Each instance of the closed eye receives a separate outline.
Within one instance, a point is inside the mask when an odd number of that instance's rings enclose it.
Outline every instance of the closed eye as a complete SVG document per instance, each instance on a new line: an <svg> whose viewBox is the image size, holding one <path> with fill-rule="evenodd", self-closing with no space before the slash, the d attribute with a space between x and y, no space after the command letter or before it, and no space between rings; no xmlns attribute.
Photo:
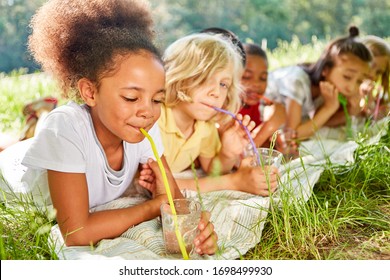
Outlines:
<svg viewBox="0 0 390 280"><path fill-rule="evenodd" d="M267 82L268 77L268 73L265 73L261 75L259 80L263 82Z"/></svg>
<svg viewBox="0 0 390 280"><path fill-rule="evenodd" d="M344 75L344 77L343 75L344 79L348 80L348 81L352 79L350 76L348 76Z"/></svg>
<svg viewBox="0 0 390 280"><path fill-rule="evenodd" d="M153 103L160 104L164 103L164 99L153 99L153 101L152 99Z"/></svg>
<svg viewBox="0 0 390 280"><path fill-rule="evenodd" d="M122 96L123 99L127 102L135 102L139 99L137 98L131 98Z"/></svg>

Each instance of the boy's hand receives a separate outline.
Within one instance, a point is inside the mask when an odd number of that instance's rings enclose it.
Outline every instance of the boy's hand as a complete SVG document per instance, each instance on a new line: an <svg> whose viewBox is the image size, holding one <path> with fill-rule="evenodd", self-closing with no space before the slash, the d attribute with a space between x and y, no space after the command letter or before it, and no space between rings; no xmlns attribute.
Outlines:
<svg viewBox="0 0 390 280"><path fill-rule="evenodd" d="M222 147L221 152L225 157L230 159L237 158L243 153L244 149L249 143L250 141L245 130L237 120L232 120L232 122L223 129L221 133L221 141ZM246 115L244 117L239 113L236 118L241 121L243 126L245 126L251 134L251 138L255 138L261 127L255 127L256 125L254 121L251 121L250 116Z"/></svg>

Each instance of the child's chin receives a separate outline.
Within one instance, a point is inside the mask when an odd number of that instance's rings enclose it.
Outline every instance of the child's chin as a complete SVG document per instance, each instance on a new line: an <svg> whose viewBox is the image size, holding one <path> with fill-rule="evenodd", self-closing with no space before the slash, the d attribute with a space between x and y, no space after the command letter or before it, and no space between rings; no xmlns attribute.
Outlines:
<svg viewBox="0 0 390 280"><path fill-rule="evenodd" d="M251 100L246 100L245 104L250 106L255 105L259 102L259 99L253 100L255 99L249 99Z"/></svg>
<svg viewBox="0 0 390 280"><path fill-rule="evenodd" d="M347 98L354 96L356 94L351 93L353 94L346 94L341 92L342 95Z"/></svg>

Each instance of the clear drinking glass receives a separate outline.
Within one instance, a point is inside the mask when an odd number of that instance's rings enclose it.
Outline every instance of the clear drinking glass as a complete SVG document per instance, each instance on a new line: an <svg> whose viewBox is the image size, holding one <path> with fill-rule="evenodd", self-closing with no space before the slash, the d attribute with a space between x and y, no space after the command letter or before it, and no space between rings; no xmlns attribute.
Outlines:
<svg viewBox="0 0 390 280"><path fill-rule="evenodd" d="M260 160L260 166L269 166L273 165L279 168L281 164L283 158L283 154L280 152L274 149L266 148L257 148ZM257 159L254 166L258 166L259 164Z"/></svg>
<svg viewBox="0 0 390 280"><path fill-rule="evenodd" d="M199 202L192 199L182 198L184 199L177 199L173 200L177 215L176 215L178 227L182 237L188 255L191 255L194 248L193 242L198 233L198 226L201 215L201 206ZM167 254L181 256L181 253L176 234L175 221L169 203L165 203L160 206L161 212L162 225L165 248Z"/></svg>

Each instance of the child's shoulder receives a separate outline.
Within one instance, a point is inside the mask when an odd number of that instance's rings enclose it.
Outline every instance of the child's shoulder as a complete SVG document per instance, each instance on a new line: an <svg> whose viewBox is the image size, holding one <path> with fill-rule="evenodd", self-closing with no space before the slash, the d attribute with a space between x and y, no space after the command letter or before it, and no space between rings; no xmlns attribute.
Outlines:
<svg viewBox="0 0 390 280"><path fill-rule="evenodd" d="M270 74L268 78L269 82L269 84L275 83L279 84L281 82L286 85L292 83L299 83L310 84L310 78L309 76L303 68L297 65L294 65L276 69L270 73Z"/></svg>
<svg viewBox="0 0 390 280"><path fill-rule="evenodd" d="M89 113L89 108L85 105L80 105L72 101L68 103L60 106L51 111L47 116L45 120L45 126L49 128L50 127L72 127L74 126L79 127L83 127L88 126L92 122Z"/></svg>
<svg viewBox="0 0 390 280"><path fill-rule="evenodd" d="M87 106L84 104L85 105L80 105L73 101L71 101L66 104L59 106L50 112L50 115L57 116L61 116L75 117L83 115L83 116L87 115L89 110Z"/></svg>
<svg viewBox="0 0 390 280"><path fill-rule="evenodd" d="M291 76L307 76L307 74L303 69L303 68L297 65L290 65L292 66L287 66L275 69L274 70L270 72L270 76L277 78L279 78Z"/></svg>

